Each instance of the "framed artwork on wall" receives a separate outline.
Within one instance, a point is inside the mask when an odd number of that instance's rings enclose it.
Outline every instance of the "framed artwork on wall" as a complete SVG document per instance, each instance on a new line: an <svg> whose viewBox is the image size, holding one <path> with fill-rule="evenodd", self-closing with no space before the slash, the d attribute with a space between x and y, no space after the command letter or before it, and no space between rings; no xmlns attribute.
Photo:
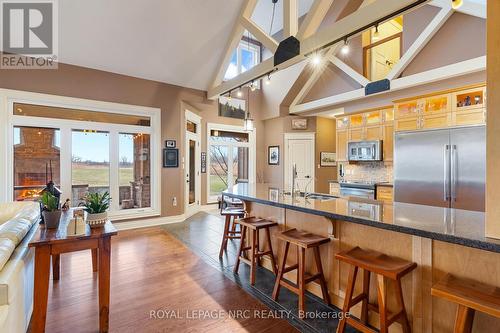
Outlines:
<svg viewBox="0 0 500 333"><path fill-rule="evenodd" d="M336 157L336 153L332 152L321 152L320 155L320 166L323 167L332 167L337 165Z"/></svg>
<svg viewBox="0 0 500 333"><path fill-rule="evenodd" d="M219 96L219 116L223 117L227 117L239 119L244 119L246 111L246 101L242 99L234 98L228 98L224 96Z"/></svg>
<svg viewBox="0 0 500 333"><path fill-rule="evenodd" d="M206 161L207 163L206 156L207 158L206 152L202 152L201 155L201 173L206 173Z"/></svg>
<svg viewBox="0 0 500 333"><path fill-rule="evenodd" d="M163 150L163 167L166 168L176 168L179 166L179 162L178 157L179 157L178 150L177 148L166 148L164 149Z"/></svg>
<svg viewBox="0 0 500 333"><path fill-rule="evenodd" d="M307 130L308 122L308 120L304 118L299 118L301 119L293 119L291 120L291 124L292 130Z"/></svg>
<svg viewBox="0 0 500 333"><path fill-rule="evenodd" d="M279 165L279 146L269 146L268 149L268 165Z"/></svg>
<svg viewBox="0 0 500 333"><path fill-rule="evenodd" d="M168 148L176 148L176 140L166 140L165 143L165 147Z"/></svg>

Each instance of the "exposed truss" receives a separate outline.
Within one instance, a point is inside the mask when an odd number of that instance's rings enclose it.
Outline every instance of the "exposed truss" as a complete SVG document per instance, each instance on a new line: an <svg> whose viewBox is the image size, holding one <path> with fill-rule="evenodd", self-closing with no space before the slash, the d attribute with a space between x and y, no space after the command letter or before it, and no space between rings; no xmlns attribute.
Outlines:
<svg viewBox="0 0 500 333"><path fill-rule="evenodd" d="M451 2L447 0L434 0L429 4L442 8L436 15L394 66L391 71L387 74L386 78L391 81L391 91L409 88L415 86L437 81L450 77L458 76L483 70L485 69L485 58L481 57L465 61L459 63L412 75L400 78L399 77L407 67L452 15L454 11L451 7ZM338 104L360 99L365 97L364 89L357 89L344 93L300 104L311 89L311 87L319 78L323 69L318 72L314 72L293 101L290 106L290 113L299 113L333 106ZM357 82L365 87L370 81L336 57L335 54L331 54L328 58L332 63ZM478 5L477 0L464 0L464 5L472 6L471 3ZM464 13L468 13L460 7L460 11ZM365 0L362 6L367 5ZM482 17L476 13L475 16Z"/></svg>
<svg viewBox="0 0 500 333"><path fill-rule="evenodd" d="M415 3L415 0L378 0L360 8L352 14L334 23L330 28L311 34L311 31L316 29L319 25L315 19L314 23L310 23L314 19L306 20L302 24L310 25L310 28L303 27L301 34L305 34L303 38L299 39L301 43L301 54L275 67L273 63L273 59L269 59L255 66L249 70L228 81L222 82L224 72L229 63L231 54L235 48L243 33L244 29L240 19L233 30L233 33L223 58L214 78L212 86L208 91L208 98L215 98L226 91L237 88L246 82L254 78L262 76L272 70L280 70L286 68L304 60L307 55L319 48L323 47L331 42L342 38L346 35L363 28L367 22L374 22L385 18L387 14L399 11ZM284 2L284 35L294 35L298 34L297 0L289 0ZM240 16L250 20L254 8L256 0L249 0L245 3ZM318 12L318 17L326 15L323 6ZM260 42L270 43L270 38L263 38ZM316 0L316 2L325 0Z"/></svg>

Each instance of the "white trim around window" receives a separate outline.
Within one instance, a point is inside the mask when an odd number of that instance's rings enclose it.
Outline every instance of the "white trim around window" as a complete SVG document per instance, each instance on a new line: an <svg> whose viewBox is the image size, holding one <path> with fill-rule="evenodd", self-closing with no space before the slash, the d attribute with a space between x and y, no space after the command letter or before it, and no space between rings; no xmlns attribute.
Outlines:
<svg viewBox="0 0 500 333"><path fill-rule="evenodd" d="M207 202L208 204L217 202L217 196L211 196L210 193L210 148L212 144L220 145L220 142L211 142L211 131L216 130L233 132L242 133L249 133L249 143L223 143L231 147L249 147L249 164L248 168L249 178L249 183L255 183L256 175L256 129L250 132L246 132L242 126L238 126L221 124L211 123L207 123L207 185L206 183L207 191Z"/></svg>
<svg viewBox="0 0 500 333"><path fill-rule="evenodd" d="M113 205L109 215L113 220L137 218L160 215L161 191L160 187L161 181L161 109L148 107L106 102L21 91L4 89L0 89L0 142L0 160L5 160L0 165L0 184L6 184L0 188L0 202L12 201L14 185L13 176L13 130L14 126L23 126L57 128L61 130L61 185L64 197L71 193L71 135L72 129L91 129L99 131L106 131L110 133L110 189L112 196L116 197L118 193L116 186L119 182L118 167L119 163L118 142L118 133L142 133L150 135L151 201L151 207L119 210L116 201ZM46 118L13 115L13 109L14 103L22 103L92 111L143 116L150 117L150 126L141 126Z"/></svg>

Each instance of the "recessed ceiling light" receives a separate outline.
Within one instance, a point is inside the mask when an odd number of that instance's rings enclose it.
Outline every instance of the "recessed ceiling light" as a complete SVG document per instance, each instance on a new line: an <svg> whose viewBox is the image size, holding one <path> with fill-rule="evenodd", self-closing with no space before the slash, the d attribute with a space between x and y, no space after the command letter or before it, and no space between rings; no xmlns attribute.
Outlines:
<svg viewBox="0 0 500 333"><path fill-rule="evenodd" d="M453 9L457 9L463 5L463 0L452 0L452 7Z"/></svg>

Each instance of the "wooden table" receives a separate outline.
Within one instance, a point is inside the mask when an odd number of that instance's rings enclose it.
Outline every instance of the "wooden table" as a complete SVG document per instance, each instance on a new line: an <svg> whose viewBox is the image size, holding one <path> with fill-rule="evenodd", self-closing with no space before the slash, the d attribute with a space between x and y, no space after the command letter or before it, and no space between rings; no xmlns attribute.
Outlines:
<svg viewBox="0 0 500 333"><path fill-rule="evenodd" d="M77 236L67 236L67 226L72 216L71 210L62 214L60 225L58 229L46 229L44 225L40 225L29 246L35 248L34 296L33 313L31 326L33 333L44 332L45 328L47 307L51 256L53 263L53 280L59 280L60 254L88 249L92 250L93 271L98 271L99 301L99 332L108 332L109 320L110 263L111 247L111 237L118 233L110 220L101 228L90 228L87 224L85 235Z"/></svg>

